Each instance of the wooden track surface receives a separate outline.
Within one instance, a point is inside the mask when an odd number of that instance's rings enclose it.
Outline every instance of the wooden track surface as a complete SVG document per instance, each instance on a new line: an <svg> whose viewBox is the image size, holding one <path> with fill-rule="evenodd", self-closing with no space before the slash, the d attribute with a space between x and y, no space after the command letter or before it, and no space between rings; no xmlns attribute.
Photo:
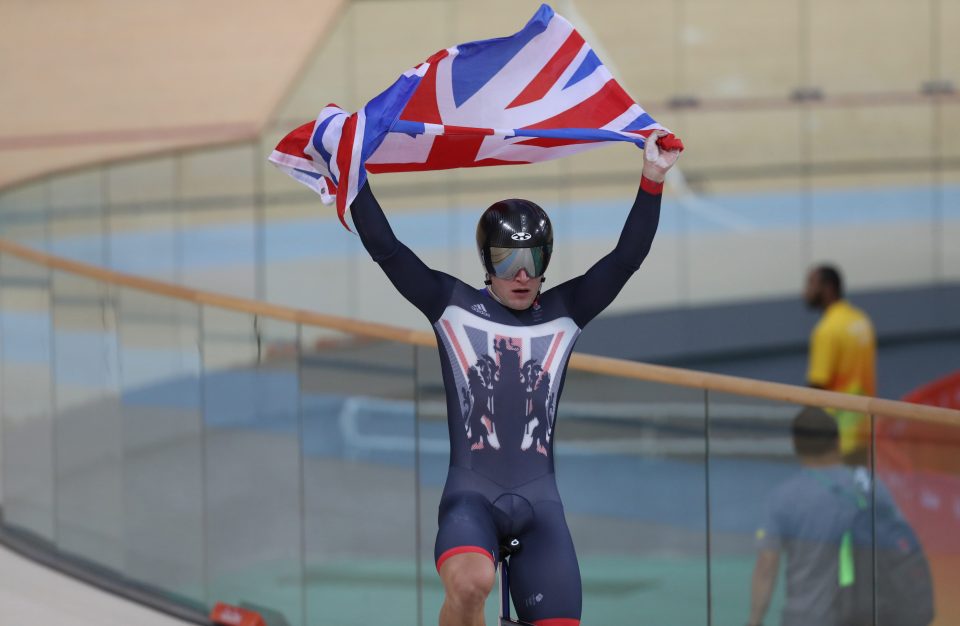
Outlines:
<svg viewBox="0 0 960 626"><path fill-rule="evenodd" d="M180 147L254 137L301 71L301 67L337 16L344 0L286 0L283 4L249 0L130 2L119 0L6 0L0 8L0 111L0 185L73 165Z"/></svg>

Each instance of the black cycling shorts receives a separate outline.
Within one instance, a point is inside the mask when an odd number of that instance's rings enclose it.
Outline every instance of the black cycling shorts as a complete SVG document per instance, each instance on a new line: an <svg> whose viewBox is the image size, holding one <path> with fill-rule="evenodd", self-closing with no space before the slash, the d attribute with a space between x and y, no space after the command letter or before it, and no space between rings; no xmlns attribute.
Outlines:
<svg viewBox="0 0 960 626"><path fill-rule="evenodd" d="M438 571L448 557L467 552L475 552L487 555L495 563L499 546L508 539L519 538L521 550L510 558L510 591L519 619L537 626L579 626L582 608L582 589L578 561L559 497L555 497L555 485L550 474L550 481L535 481L516 490L491 495L488 489L476 490L450 489L451 485L464 480L449 480L440 504L438 532L435 547L435 560Z"/></svg>

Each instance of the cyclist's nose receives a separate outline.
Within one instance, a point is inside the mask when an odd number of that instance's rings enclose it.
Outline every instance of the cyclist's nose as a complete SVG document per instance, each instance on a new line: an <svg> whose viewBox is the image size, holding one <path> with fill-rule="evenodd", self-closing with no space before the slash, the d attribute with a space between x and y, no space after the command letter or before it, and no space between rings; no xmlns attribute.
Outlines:
<svg viewBox="0 0 960 626"><path fill-rule="evenodd" d="M521 283L525 283L532 279L527 273L525 269L521 268L515 276L515 280Z"/></svg>

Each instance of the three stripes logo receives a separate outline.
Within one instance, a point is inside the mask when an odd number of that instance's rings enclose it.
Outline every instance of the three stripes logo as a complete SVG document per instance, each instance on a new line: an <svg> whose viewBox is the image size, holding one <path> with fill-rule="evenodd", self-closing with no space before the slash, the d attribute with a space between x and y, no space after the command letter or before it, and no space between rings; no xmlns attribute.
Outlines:
<svg viewBox="0 0 960 626"><path fill-rule="evenodd" d="M491 316L482 303L478 303L471 306L471 310L478 314L488 318Z"/></svg>

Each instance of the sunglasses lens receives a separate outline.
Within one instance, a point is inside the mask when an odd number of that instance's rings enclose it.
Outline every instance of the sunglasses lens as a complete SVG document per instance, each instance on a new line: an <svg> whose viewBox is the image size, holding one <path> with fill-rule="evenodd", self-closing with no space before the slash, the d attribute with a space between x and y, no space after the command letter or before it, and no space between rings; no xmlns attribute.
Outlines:
<svg viewBox="0 0 960 626"><path fill-rule="evenodd" d="M512 279L522 268L531 279L542 276L546 268L546 263L549 259L548 254L543 247L529 248L512 248L490 247L490 257L494 275L499 278L506 279Z"/></svg>

